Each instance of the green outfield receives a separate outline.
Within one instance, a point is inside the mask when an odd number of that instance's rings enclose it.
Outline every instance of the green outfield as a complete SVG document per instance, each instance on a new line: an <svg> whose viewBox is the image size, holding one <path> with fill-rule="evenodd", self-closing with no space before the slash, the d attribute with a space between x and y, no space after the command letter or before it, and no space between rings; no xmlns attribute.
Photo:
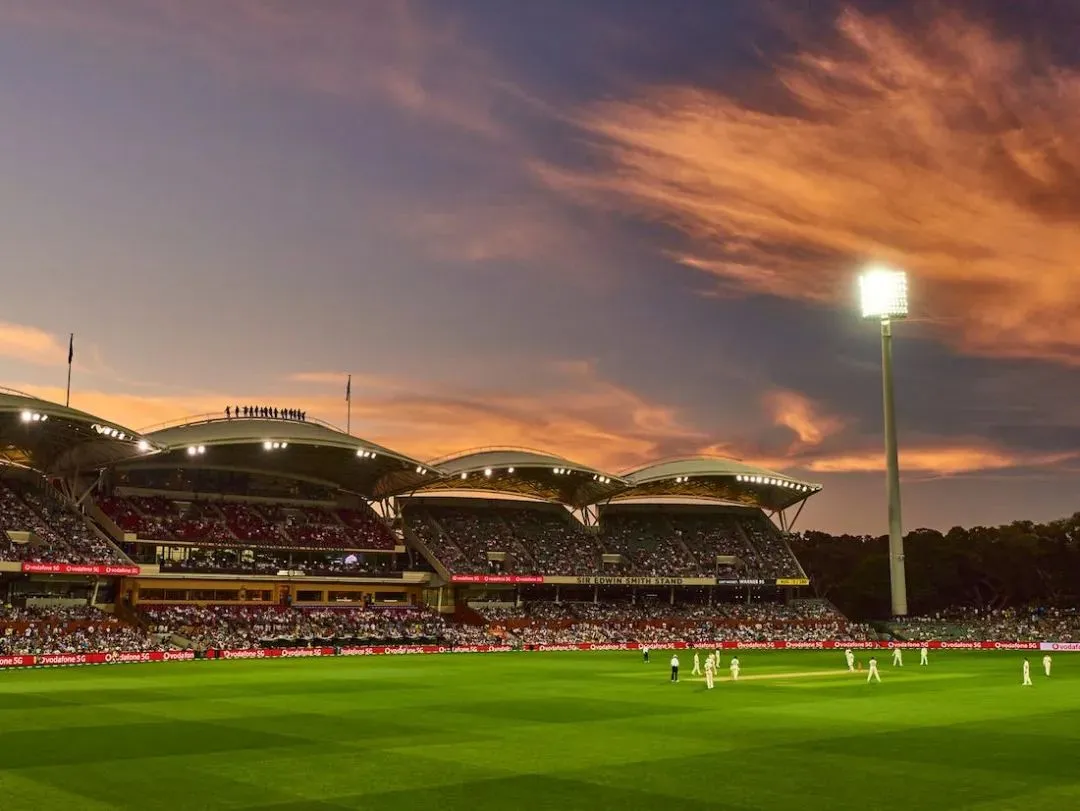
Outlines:
<svg viewBox="0 0 1080 811"><path fill-rule="evenodd" d="M1052 679L1043 677L1038 653L1031 654L1034 687L1021 688L1021 653L935 652L929 668L920 668L914 651L901 672L882 659L883 685L867 685L863 676L843 673L840 653L741 653L744 682L721 682L709 693L697 678L669 685L666 652L655 651L649 666L634 652L461 655L174 663L0 672L0 809L402 809L663 809L1015 809L1080 807L1080 656L1057 655ZM684 674L693 658L683 653Z"/></svg>

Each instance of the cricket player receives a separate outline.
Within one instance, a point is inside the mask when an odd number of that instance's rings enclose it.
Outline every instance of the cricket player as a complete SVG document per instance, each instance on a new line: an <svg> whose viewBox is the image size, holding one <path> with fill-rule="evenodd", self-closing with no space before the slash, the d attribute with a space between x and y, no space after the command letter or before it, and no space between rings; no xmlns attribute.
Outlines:
<svg viewBox="0 0 1080 811"><path fill-rule="evenodd" d="M924 644L920 649L920 666L924 666L928 665L928 647Z"/></svg>
<svg viewBox="0 0 1080 811"><path fill-rule="evenodd" d="M1030 675L1030 661L1025 657L1023 664L1022 673L1023 671L1023 679L1022 686L1032 686L1032 683Z"/></svg>
<svg viewBox="0 0 1080 811"><path fill-rule="evenodd" d="M706 659L704 670L707 689L710 690L714 688L714 683L716 663L714 656L711 653Z"/></svg>
<svg viewBox="0 0 1080 811"><path fill-rule="evenodd" d="M855 668L855 658L852 650L849 648L844 651L844 656L846 661L847 667L849 672L854 672Z"/></svg>
<svg viewBox="0 0 1080 811"><path fill-rule="evenodd" d="M1050 654L1045 654L1042 660L1043 667L1046 677L1050 677L1051 673L1052 660Z"/></svg>
<svg viewBox="0 0 1080 811"><path fill-rule="evenodd" d="M871 680L876 680L879 684L881 681L877 665L876 657L871 656L869 663L868 677L867 681L869 684Z"/></svg>
<svg viewBox="0 0 1080 811"><path fill-rule="evenodd" d="M902 649L898 647L894 647L893 651L892 662L893 666L902 667L903 665L902 653Z"/></svg>
<svg viewBox="0 0 1080 811"><path fill-rule="evenodd" d="M676 653L673 655L670 661L671 669L671 676L670 681L676 684L679 680L679 660Z"/></svg>
<svg viewBox="0 0 1080 811"><path fill-rule="evenodd" d="M715 657L715 664L718 669L721 659L721 652L720 648L716 648L714 653Z"/></svg>
<svg viewBox="0 0 1080 811"><path fill-rule="evenodd" d="M729 669L731 673L731 677L732 681L738 681L739 674L740 670L740 665L738 657L733 657L730 665Z"/></svg>
<svg viewBox="0 0 1080 811"><path fill-rule="evenodd" d="M692 675L702 675L702 671L700 661L699 653L695 651L693 661Z"/></svg>
<svg viewBox="0 0 1080 811"><path fill-rule="evenodd" d="M643 663L649 663L650 661L649 657L650 649L648 645L643 645L641 650L643 655Z"/></svg>

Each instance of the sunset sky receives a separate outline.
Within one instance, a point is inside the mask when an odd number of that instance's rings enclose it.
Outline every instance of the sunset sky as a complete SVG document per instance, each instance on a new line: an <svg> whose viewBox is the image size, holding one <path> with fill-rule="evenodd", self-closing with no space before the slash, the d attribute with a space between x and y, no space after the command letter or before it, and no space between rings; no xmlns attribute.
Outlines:
<svg viewBox="0 0 1080 811"><path fill-rule="evenodd" d="M0 325L0 384L62 402L68 332L77 334L72 404L137 429L241 401L294 406L343 426L345 375L353 374L353 432L423 459L485 444L538 446L616 472L660 457L707 452L758 462L825 485L803 514L799 528L884 533L879 332L857 318L855 275L867 262L888 262L910 272L913 318L896 328L896 369L906 528L1058 518L1080 508L1080 5L1067 1L958 3L692 0L429 0L0 0L0 210L4 239Z"/></svg>

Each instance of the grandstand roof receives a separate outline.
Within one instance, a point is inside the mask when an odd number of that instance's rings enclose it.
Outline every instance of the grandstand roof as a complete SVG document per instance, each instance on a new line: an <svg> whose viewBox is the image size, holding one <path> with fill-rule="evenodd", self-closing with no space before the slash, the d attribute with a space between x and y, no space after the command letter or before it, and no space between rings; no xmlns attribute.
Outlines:
<svg viewBox="0 0 1080 811"><path fill-rule="evenodd" d="M153 454L156 448L140 434L130 429L78 410L9 389L0 388L0 461L20 465L51 475L63 475L79 470L99 469L121 461Z"/></svg>
<svg viewBox="0 0 1080 811"><path fill-rule="evenodd" d="M547 452L524 448L492 447L465 451L428 463L443 473L444 477L422 488L423 492L454 490L472 490L533 497L579 507L609 498L625 488L628 483L619 477Z"/></svg>
<svg viewBox="0 0 1080 811"><path fill-rule="evenodd" d="M205 415L175 424L148 428L146 436L163 450L154 458L124 466L128 468L193 467L268 473L317 481L371 498L379 498L414 489L437 476L429 465L371 442L355 437L319 420L294 420L259 418L223 418L218 415Z"/></svg>
<svg viewBox="0 0 1080 811"><path fill-rule="evenodd" d="M803 501L821 490L821 485L807 482L767 469L724 457L695 456L674 459L653 463L624 474L629 486L617 495L617 499L651 497L687 497L713 499L762 507L769 510L781 510Z"/></svg>

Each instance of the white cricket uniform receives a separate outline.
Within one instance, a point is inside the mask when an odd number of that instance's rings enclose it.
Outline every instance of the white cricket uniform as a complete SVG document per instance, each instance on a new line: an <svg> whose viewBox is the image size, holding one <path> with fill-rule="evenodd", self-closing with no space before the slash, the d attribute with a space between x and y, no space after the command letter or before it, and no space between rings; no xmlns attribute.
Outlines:
<svg viewBox="0 0 1080 811"><path fill-rule="evenodd" d="M844 655L847 666L848 672L854 672L855 668L855 658L853 653L851 649L846 649Z"/></svg>
<svg viewBox="0 0 1080 811"><path fill-rule="evenodd" d="M705 678L707 689L711 690L714 686L715 670L715 659L710 655L706 660L704 668Z"/></svg>
<svg viewBox="0 0 1080 811"><path fill-rule="evenodd" d="M702 673L699 654L695 652L693 662L692 675L701 675Z"/></svg>
<svg viewBox="0 0 1080 811"><path fill-rule="evenodd" d="M928 665L928 647L924 646L920 648L920 665L924 666Z"/></svg>
<svg viewBox="0 0 1080 811"><path fill-rule="evenodd" d="M879 684L881 681L877 665L876 658L871 658L869 662L868 683L872 680L876 680Z"/></svg>
<svg viewBox="0 0 1080 811"><path fill-rule="evenodd" d="M1043 657L1042 662L1045 674L1048 678L1051 674L1051 670L1052 662L1051 656L1048 654Z"/></svg>
<svg viewBox="0 0 1080 811"><path fill-rule="evenodd" d="M903 667L902 653L902 649L897 647L893 649L892 665Z"/></svg>
<svg viewBox="0 0 1080 811"><path fill-rule="evenodd" d="M740 664L737 657L732 659L730 666L731 677L733 681L737 681L739 676L740 668Z"/></svg>
<svg viewBox="0 0 1080 811"><path fill-rule="evenodd" d="M1032 683L1030 675L1030 663L1025 659L1022 670L1023 674L1023 679L1022 686L1032 686Z"/></svg>

